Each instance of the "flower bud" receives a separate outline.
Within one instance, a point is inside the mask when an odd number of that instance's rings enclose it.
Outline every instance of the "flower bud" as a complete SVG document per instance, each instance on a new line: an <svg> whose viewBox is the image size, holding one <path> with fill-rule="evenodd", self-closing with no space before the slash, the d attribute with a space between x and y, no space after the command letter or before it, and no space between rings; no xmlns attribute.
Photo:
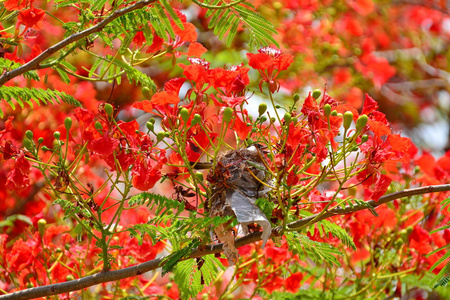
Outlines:
<svg viewBox="0 0 450 300"><path fill-rule="evenodd" d="M293 98L294 102L294 103L298 101L300 98L299 94L294 94Z"/></svg>
<svg viewBox="0 0 450 300"><path fill-rule="evenodd" d="M113 112L113 106L111 104L107 103L104 105L104 109L106 113L108 116L112 116Z"/></svg>
<svg viewBox="0 0 450 300"><path fill-rule="evenodd" d="M204 180L204 178L203 173L199 172L196 172L195 176L197 181L199 182L203 182Z"/></svg>
<svg viewBox="0 0 450 300"><path fill-rule="evenodd" d="M150 89L151 88L149 88L145 86L145 87L142 88L142 93L145 99L149 99L151 98L153 94Z"/></svg>
<svg viewBox="0 0 450 300"><path fill-rule="evenodd" d="M158 131L157 138L157 142L161 141L163 140L165 136L165 132L164 131L160 131L159 133Z"/></svg>
<svg viewBox="0 0 450 300"><path fill-rule="evenodd" d="M45 219L39 219L38 222L38 231L41 237L43 237L45 232L45 227L47 223Z"/></svg>
<svg viewBox="0 0 450 300"><path fill-rule="evenodd" d="M148 122L146 123L146 127L149 131L153 131L154 129L154 123L150 122Z"/></svg>
<svg viewBox="0 0 450 300"><path fill-rule="evenodd" d="M38 143L41 144L43 143L44 139L45 138L41 137L38 139Z"/></svg>
<svg viewBox="0 0 450 300"><path fill-rule="evenodd" d="M312 97L317 100L321 95L321 93L320 89L315 89L312 93Z"/></svg>
<svg viewBox="0 0 450 300"><path fill-rule="evenodd" d="M95 129L98 130L98 131L103 129L103 128L102 124L98 121L96 121L94 125Z"/></svg>
<svg viewBox="0 0 450 300"><path fill-rule="evenodd" d="M297 117L293 117L292 120L293 124L296 125L298 121L298 118Z"/></svg>
<svg viewBox="0 0 450 300"><path fill-rule="evenodd" d="M180 111L180 114L181 118L186 125L189 119L189 112L187 108L183 107Z"/></svg>
<svg viewBox="0 0 450 300"><path fill-rule="evenodd" d="M34 135L32 131L31 130L27 130L25 134L25 135L28 139L32 140Z"/></svg>
<svg viewBox="0 0 450 300"><path fill-rule="evenodd" d="M25 138L23 142L24 147L28 150L31 151L33 148L33 144L30 139L26 138Z"/></svg>
<svg viewBox="0 0 450 300"><path fill-rule="evenodd" d="M147 121L154 124L155 123L155 119L152 117Z"/></svg>
<svg viewBox="0 0 450 300"><path fill-rule="evenodd" d="M367 136L369 135L363 135L361 138L361 142L363 143L367 142L369 137Z"/></svg>
<svg viewBox="0 0 450 300"><path fill-rule="evenodd" d="M331 116L337 116L338 114L336 110L334 110L331 112Z"/></svg>
<svg viewBox="0 0 450 300"><path fill-rule="evenodd" d="M45 151L50 150L47 146L42 146L42 148L41 149Z"/></svg>
<svg viewBox="0 0 450 300"><path fill-rule="evenodd" d="M326 104L323 109L324 109L324 115L328 118L331 114L331 108L330 104Z"/></svg>
<svg viewBox="0 0 450 300"><path fill-rule="evenodd" d="M284 120L286 125L289 126L289 125L292 121L292 117L290 113L286 112L284 116Z"/></svg>
<svg viewBox="0 0 450 300"><path fill-rule="evenodd" d="M199 114L195 114L192 121L191 120L191 125L193 125L193 126L198 124L202 122L200 121L202 120L200 115Z"/></svg>
<svg viewBox="0 0 450 300"><path fill-rule="evenodd" d="M56 140L59 140L60 138L60 132L59 131L55 131L53 135Z"/></svg>
<svg viewBox="0 0 450 300"><path fill-rule="evenodd" d="M368 116L364 114L360 116L359 117L356 122L356 130L360 130L364 129L364 128L366 125L368 121Z"/></svg>
<svg viewBox="0 0 450 300"><path fill-rule="evenodd" d="M72 125L72 119L70 117L66 117L64 122L65 128L68 132L69 131Z"/></svg>
<svg viewBox="0 0 450 300"><path fill-rule="evenodd" d="M223 116L223 120L225 123L229 123L231 120L233 112L233 109L229 107L227 107L224 109Z"/></svg>
<svg viewBox="0 0 450 300"><path fill-rule="evenodd" d="M345 129L347 130L350 126L352 122L353 118L353 113L350 111L346 111L344 114L343 124L344 128Z"/></svg>
<svg viewBox="0 0 450 300"><path fill-rule="evenodd" d="M261 116L266 112L267 108L267 104L265 103L261 103L258 108L259 117L260 116Z"/></svg>

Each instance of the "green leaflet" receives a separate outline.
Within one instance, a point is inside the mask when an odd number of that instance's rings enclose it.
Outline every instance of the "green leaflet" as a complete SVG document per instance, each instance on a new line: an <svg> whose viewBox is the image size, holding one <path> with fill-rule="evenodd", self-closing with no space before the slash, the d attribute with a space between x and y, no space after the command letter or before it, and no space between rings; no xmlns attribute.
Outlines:
<svg viewBox="0 0 450 300"><path fill-rule="evenodd" d="M220 269L224 270L225 269L219 260L212 255L207 255L197 259L191 259L179 262L174 269L174 280L181 292L181 299L187 299L196 296L199 292L203 290L204 286L209 286L216 277Z"/></svg>
<svg viewBox="0 0 450 300"><path fill-rule="evenodd" d="M33 108L33 104L32 99L36 104L40 105L41 102L46 105L48 101L52 103L52 104L59 103L62 101L69 104L74 106L81 107L81 103L71 96L63 92L58 91L54 90L46 90L38 88L14 87L8 87L2 86L0 89L0 98L6 101L10 105L12 109L16 108L14 101L18 104L23 108L25 102ZM4 117L4 112L0 109L0 118Z"/></svg>
<svg viewBox="0 0 450 300"><path fill-rule="evenodd" d="M294 254L298 254L301 259L307 258L311 259L317 263L321 263L326 262L330 264L334 264L340 267L340 262L337 260L336 255L342 255L342 253L337 249L325 243L322 243L311 240L306 236L295 232L288 232L285 234L288 244L289 248Z"/></svg>
<svg viewBox="0 0 450 300"><path fill-rule="evenodd" d="M214 30L214 33L221 39L228 35L226 42L227 46L230 46L235 35L236 35L239 23L242 23L245 27L249 29L251 39L250 44L255 43L259 46L272 43L279 47L279 45L272 35L277 33L272 24L256 12L256 11L248 9L247 7L253 8L251 4L246 2L240 2L230 7L222 8L210 8L206 14L206 17L211 17L208 27ZM208 1L204 1L205 7L208 5L213 6L220 6L220 1L216 0L212 0Z"/></svg>

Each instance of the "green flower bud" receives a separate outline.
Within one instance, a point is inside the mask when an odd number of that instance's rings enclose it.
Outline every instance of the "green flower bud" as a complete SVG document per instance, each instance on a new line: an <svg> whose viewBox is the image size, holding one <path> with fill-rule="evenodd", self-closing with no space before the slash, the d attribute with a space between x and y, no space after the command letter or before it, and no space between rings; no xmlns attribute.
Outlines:
<svg viewBox="0 0 450 300"><path fill-rule="evenodd" d="M38 222L38 231L41 237L43 237L45 232L45 228L47 223L45 219L39 219Z"/></svg>
<svg viewBox="0 0 450 300"><path fill-rule="evenodd" d="M271 117L270 120L271 123L275 123L276 121L275 117Z"/></svg>
<svg viewBox="0 0 450 300"><path fill-rule="evenodd" d="M223 120L225 123L229 123L231 120L233 112L233 109L229 107L228 107L224 109L223 116Z"/></svg>
<svg viewBox="0 0 450 300"><path fill-rule="evenodd" d="M44 139L45 138L41 137L38 139L38 143L41 144L43 143Z"/></svg>
<svg viewBox="0 0 450 300"><path fill-rule="evenodd" d="M149 131L153 131L154 129L154 123L148 122L146 123L146 127Z"/></svg>
<svg viewBox="0 0 450 300"><path fill-rule="evenodd" d="M108 116L112 116L113 112L113 110L114 110L112 105L108 103L107 102L104 106L104 109L106 113Z"/></svg>
<svg viewBox="0 0 450 300"><path fill-rule="evenodd" d="M293 117L292 120L293 124L296 125L298 121L298 118L297 117Z"/></svg>
<svg viewBox="0 0 450 300"><path fill-rule="evenodd" d="M367 142L369 137L367 136L369 135L363 135L361 138L361 142L363 143Z"/></svg>
<svg viewBox="0 0 450 300"><path fill-rule="evenodd" d="M292 121L292 117L290 113L286 112L284 116L284 120L286 125L289 126L289 125Z"/></svg>
<svg viewBox="0 0 450 300"><path fill-rule="evenodd" d="M154 124L155 123L155 119L152 117L147 121Z"/></svg>
<svg viewBox="0 0 450 300"><path fill-rule="evenodd" d="M342 113L338 113L337 116L338 117L343 118L343 117Z"/></svg>
<svg viewBox="0 0 450 300"><path fill-rule="evenodd" d="M330 104L326 104L323 109L324 109L324 115L328 118L331 114L331 108Z"/></svg>
<svg viewBox="0 0 450 300"><path fill-rule="evenodd" d="M67 117L64 122L65 128L68 132L69 131L72 125L72 119L69 117Z"/></svg>
<svg viewBox="0 0 450 300"><path fill-rule="evenodd" d="M299 94L294 94L293 98L294 102L294 103L298 101L300 98Z"/></svg>
<svg viewBox="0 0 450 300"><path fill-rule="evenodd" d="M319 89L315 89L312 93L312 97L317 100L321 95L321 90Z"/></svg>
<svg viewBox="0 0 450 300"><path fill-rule="evenodd" d="M53 135L56 140L59 140L60 139L60 135L61 135L59 131L55 131Z"/></svg>
<svg viewBox="0 0 450 300"><path fill-rule="evenodd" d="M145 99L149 99L151 98L153 94L150 88L149 88L145 86L145 87L142 88L142 93Z"/></svg>
<svg viewBox="0 0 450 300"><path fill-rule="evenodd" d="M334 110L331 112L331 116L337 116L338 114L336 110Z"/></svg>
<svg viewBox="0 0 450 300"><path fill-rule="evenodd" d="M261 103L258 108L259 117L260 116L261 116L266 112L267 108L267 104L265 103Z"/></svg>
<svg viewBox="0 0 450 300"><path fill-rule="evenodd" d="M263 123L267 121L267 117L263 116L261 118L261 123Z"/></svg>
<svg viewBox="0 0 450 300"><path fill-rule="evenodd" d="M170 137L170 132L164 132L164 137L166 138Z"/></svg>
<svg viewBox="0 0 450 300"><path fill-rule="evenodd" d="M157 138L157 142L161 141L163 140L165 136L165 132L164 131L160 131L159 133L158 131Z"/></svg>
<svg viewBox="0 0 450 300"><path fill-rule="evenodd" d="M359 147L355 145L351 150L353 152L355 152L359 150Z"/></svg>
<svg viewBox="0 0 450 300"><path fill-rule="evenodd" d="M25 134L25 135L28 139L32 140L34 135L32 131L31 130L27 130Z"/></svg>
<svg viewBox="0 0 450 300"><path fill-rule="evenodd" d="M70 274L66 276L66 281L70 281L74 280L74 279L73 275Z"/></svg>
<svg viewBox="0 0 450 300"><path fill-rule="evenodd" d="M199 182L203 182L204 180L204 178L203 173L199 172L196 172L195 176L197 181Z"/></svg>
<svg viewBox="0 0 450 300"><path fill-rule="evenodd" d="M344 114L343 124L344 128L344 129L348 129L350 126L352 122L353 118L353 113L350 111L346 111Z"/></svg>
<svg viewBox="0 0 450 300"><path fill-rule="evenodd" d="M103 128L102 124L98 121L96 121L94 125L95 129L97 129L99 131L103 129Z"/></svg>
<svg viewBox="0 0 450 300"><path fill-rule="evenodd" d="M356 122L356 129L359 130L363 130L366 125L368 121L368 116L364 114L360 116L359 117Z"/></svg>
<svg viewBox="0 0 450 300"><path fill-rule="evenodd" d="M42 146L42 148L41 149L45 151L50 150L47 146Z"/></svg>
<svg viewBox="0 0 450 300"><path fill-rule="evenodd" d="M181 118L186 125L189 119L189 112L187 108L183 107L182 109L181 107L180 114Z"/></svg>
<svg viewBox="0 0 450 300"><path fill-rule="evenodd" d="M24 147L28 150L31 151L33 148L33 144L30 139L26 138L25 138L23 142Z"/></svg>
<svg viewBox="0 0 450 300"><path fill-rule="evenodd" d="M196 125L200 123L201 123L202 119L200 115L199 114L195 114L192 121L191 120L191 125Z"/></svg>

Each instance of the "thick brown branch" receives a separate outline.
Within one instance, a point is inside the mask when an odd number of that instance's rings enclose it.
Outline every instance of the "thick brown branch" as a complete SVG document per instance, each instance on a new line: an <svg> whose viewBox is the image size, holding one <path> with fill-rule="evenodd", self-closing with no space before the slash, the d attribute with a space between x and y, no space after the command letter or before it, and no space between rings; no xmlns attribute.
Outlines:
<svg viewBox="0 0 450 300"><path fill-rule="evenodd" d="M33 70L39 68L39 64L44 60L63 48L68 45L92 34L101 31L106 25L110 23L117 18L125 14L130 12L144 7L148 5L157 1L158 0L144 0L136 3L127 7L116 11L100 22L96 25L83 31L73 34L65 39L52 46L48 48L39 55L27 63L18 68L8 72L5 72L0 78L0 86L4 85L8 81L13 78L18 76L28 71Z"/></svg>
<svg viewBox="0 0 450 300"><path fill-rule="evenodd" d="M164 265L164 257L119 270L96 274L79 279L66 282L28 289L0 296L0 300L15 299L13 300L30 299L71 292L102 283L119 280L141 274L158 268ZM450 191L450 184L446 184L409 189L383 196L377 202L373 201L368 202L372 207L376 207L399 198L430 193ZM368 207L361 205L356 205L352 207L337 208L330 211L317 218L318 214L293 222L288 224L288 228L297 230L303 227L333 216L347 214L366 209ZM219 253L223 251L223 244L217 244L208 246L203 250L193 250L191 254L186 259L200 257L210 254ZM261 232L256 232L245 236L236 240L235 245L238 247L261 240ZM280 235L281 227L275 227L272 232L272 237Z"/></svg>

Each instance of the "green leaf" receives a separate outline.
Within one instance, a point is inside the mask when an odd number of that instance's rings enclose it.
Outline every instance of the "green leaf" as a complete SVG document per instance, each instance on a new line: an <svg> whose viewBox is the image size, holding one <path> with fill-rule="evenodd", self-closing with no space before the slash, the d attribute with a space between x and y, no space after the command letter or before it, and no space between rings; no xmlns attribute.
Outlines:
<svg viewBox="0 0 450 300"><path fill-rule="evenodd" d="M162 276L163 276L167 273L172 271L178 263L180 261L188 256L194 248L196 248L200 243L197 239L193 239L187 246L177 251L176 251L164 258L162 262L166 263L162 266Z"/></svg>
<svg viewBox="0 0 450 300"><path fill-rule="evenodd" d="M307 236L302 235L295 232L289 232L285 234L288 244L289 248L294 254L298 254L300 258L309 258L317 263L321 263L326 262L330 264L334 264L340 267L340 263L335 256L343 254L339 250L325 243L322 243L310 240Z"/></svg>
<svg viewBox="0 0 450 300"><path fill-rule="evenodd" d="M47 101L49 101L53 104L54 102L59 103L62 101L69 104L80 107L81 103L71 96L63 92L58 91L54 90L45 90L36 88L16 87L8 87L2 86L0 89L0 99L4 99L11 107L13 110L17 107L14 105L13 98L21 107L25 107L23 102L25 102L31 106L31 99L39 105L41 101L43 104L47 104ZM0 108L0 119L4 116L4 111Z"/></svg>

